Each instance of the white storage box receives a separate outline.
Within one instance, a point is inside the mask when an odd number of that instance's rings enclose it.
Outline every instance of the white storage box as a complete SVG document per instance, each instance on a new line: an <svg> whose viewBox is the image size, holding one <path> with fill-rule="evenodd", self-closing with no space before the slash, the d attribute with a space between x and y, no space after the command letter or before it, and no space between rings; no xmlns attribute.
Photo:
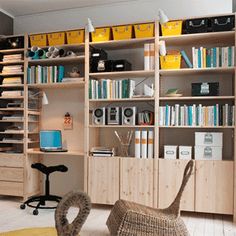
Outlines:
<svg viewBox="0 0 236 236"><path fill-rule="evenodd" d="M191 160L192 156L192 146L179 146L179 159L186 160Z"/></svg>
<svg viewBox="0 0 236 236"><path fill-rule="evenodd" d="M195 146L213 146L222 147L223 145L223 133L221 132L195 132Z"/></svg>
<svg viewBox="0 0 236 236"><path fill-rule="evenodd" d="M173 145L165 145L164 148L164 159L176 159L177 157L177 146Z"/></svg>
<svg viewBox="0 0 236 236"><path fill-rule="evenodd" d="M195 160L222 160L222 147L205 146L195 146Z"/></svg>

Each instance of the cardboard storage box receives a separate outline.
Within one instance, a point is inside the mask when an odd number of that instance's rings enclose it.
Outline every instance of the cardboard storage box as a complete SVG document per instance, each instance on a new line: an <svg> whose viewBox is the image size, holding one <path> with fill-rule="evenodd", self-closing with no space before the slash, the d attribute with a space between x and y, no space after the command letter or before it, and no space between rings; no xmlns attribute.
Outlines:
<svg viewBox="0 0 236 236"><path fill-rule="evenodd" d="M116 40L122 40L131 39L132 37L132 25L123 25L121 26L114 26L112 27L113 39Z"/></svg>
<svg viewBox="0 0 236 236"><path fill-rule="evenodd" d="M58 32L56 33L49 33L47 34L48 42L49 46L55 46L64 45L66 41L65 32Z"/></svg>
<svg viewBox="0 0 236 236"><path fill-rule="evenodd" d="M175 54L177 55L172 55L160 56L160 61L161 69L180 69L181 65L181 55Z"/></svg>
<svg viewBox="0 0 236 236"><path fill-rule="evenodd" d="M30 43L31 47L33 46L42 47L46 47L47 45L47 35L45 34L39 34L35 35L30 35Z"/></svg>
<svg viewBox="0 0 236 236"><path fill-rule="evenodd" d="M92 37L92 42L94 42L109 41L111 38L111 29L110 27L106 27L104 28L96 28L94 32L91 33Z"/></svg>
<svg viewBox="0 0 236 236"><path fill-rule="evenodd" d="M192 158L192 146L179 146L179 159L186 160L191 160Z"/></svg>
<svg viewBox="0 0 236 236"><path fill-rule="evenodd" d="M177 159L177 146L173 145L165 145L164 148L164 159Z"/></svg>
<svg viewBox="0 0 236 236"><path fill-rule="evenodd" d="M211 146L222 147L223 145L223 133L221 132L195 132L195 146Z"/></svg>
<svg viewBox="0 0 236 236"><path fill-rule="evenodd" d="M134 25L135 34L135 38L143 38L154 37L154 23L145 23L141 24L138 24Z"/></svg>
<svg viewBox="0 0 236 236"><path fill-rule="evenodd" d="M195 160L222 160L222 147L205 146L195 146Z"/></svg>
<svg viewBox="0 0 236 236"><path fill-rule="evenodd" d="M70 44L77 44L84 43L85 39L85 30L81 29L82 30L78 30L68 31L66 33L67 39L67 43Z"/></svg>

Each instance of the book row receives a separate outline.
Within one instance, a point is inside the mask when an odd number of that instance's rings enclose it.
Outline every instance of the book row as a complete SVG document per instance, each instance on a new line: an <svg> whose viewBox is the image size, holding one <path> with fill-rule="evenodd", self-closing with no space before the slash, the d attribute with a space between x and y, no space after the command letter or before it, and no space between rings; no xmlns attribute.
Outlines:
<svg viewBox="0 0 236 236"><path fill-rule="evenodd" d="M91 79L90 81L89 79L89 98L92 99L117 99L128 98L132 98L134 94L135 85L135 81L130 79L116 80L103 79L98 81L98 80Z"/></svg>
<svg viewBox="0 0 236 236"><path fill-rule="evenodd" d="M65 67L63 66L44 66L37 65L39 66L34 66L28 67L27 74L27 83L30 84L51 83L53 83L62 82L65 72Z"/></svg>
<svg viewBox="0 0 236 236"><path fill-rule="evenodd" d="M159 107L159 125L162 126L233 126L235 123L235 106L227 104L221 105L217 104L213 106L204 106L201 104L198 105L194 104L190 106L185 105L181 106L178 103L173 106L168 105Z"/></svg>
<svg viewBox="0 0 236 236"><path fill-rule="evenodd" d="M231 47L222 47L206 48L202 47L198 48L193 47L192 50L192 55L193 63L192 65L188 63L187 62L185 58L185 60L189 67L198 68L202 68L221 67L230 67L234 66L234 46L229 46Z"/></svg>

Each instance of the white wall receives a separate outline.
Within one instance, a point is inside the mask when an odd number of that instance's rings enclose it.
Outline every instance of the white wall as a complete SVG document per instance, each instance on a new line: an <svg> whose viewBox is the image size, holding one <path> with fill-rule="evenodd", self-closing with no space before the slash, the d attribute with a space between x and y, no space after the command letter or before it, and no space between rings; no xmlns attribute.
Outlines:
<svg viewBox="0 0 236 236"><path fill-rule="evenodd" d="M139 0L130 2L108 5L75 9L60 11L50 12L32 15L16 17L15 20L14 30L16 34L28 32L41 32L83 27L85 25L87 17L90 17L93 21L95 25L120 24L130 22L152 20L156 18L158 9L161 8L165 11L170 18L178 18L192 16L198 16L212 14L228 13L232 12L232 0Z"/></svg>

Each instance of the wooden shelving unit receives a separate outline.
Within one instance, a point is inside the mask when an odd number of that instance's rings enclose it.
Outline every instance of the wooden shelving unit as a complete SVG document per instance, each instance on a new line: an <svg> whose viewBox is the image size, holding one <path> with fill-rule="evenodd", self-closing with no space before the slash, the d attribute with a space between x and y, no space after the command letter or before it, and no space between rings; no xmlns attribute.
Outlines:
<svg viewBox="0 0 236 236"><path fill-rule="evenodd" d="M217 103L226 103L235 104L236 100L235 67L225 68L220 67L214 68L204 68L198 69L186 68L167 70L160 69L159 54L159 40L165 40L167 48L175 48L188 49L201 46L236 46L235 31L188 34L176 36L160 36L160 29L159 22L155 22L155 36L150 38L122 40L113 40L105 42L90 42L90 34L85 31L85 43L79 44L57 46L69 50L76 50L84 54L74 58L61 58L37 60L24 59L23 61L8 63L0 63L0 67L5 65L24 64L24 73L16 74L0 74L1 78L15 75L24 77L24 85L8 86L0 85L0 89L16 89L20 88L24 90L24 96L19 98L24 103L24 107L14 108L1 107L0 112L13 112L23 113L24 120L6 121L0 120L1 125L13 122L22 124L24 132L8 132L0 131L0 136L7 137L11 135L17 135L23 139L15 144L22 147L22 153L17 154L0 153L0 171L5 162L11 168L17 168L24 173L21 182L16 187L16 191L4 194L19 196L26 198L39 192L39 178L31 169L31 164L42 160L42 155L76 157L83 158L84 189L90 196L93 204L112 204L120 198L141 203L149 206L164 208L173 200L181 183L183 171L188 160L167 160L163 158L163 151L164 145L172 144L194 146L194 132L201 130L208 132L223 132L225 145L223 149L223 161L217 161L212 160L206 161L194 160L194 172L183 195L183 202L181 206L183 210L190 211L233 215L236 222L236 188L234 182L236 182L235 172L236 166L235 156L236 144L235 138L236 134L235 126L159 126L159 106L170 104L183 104L200 103L205 105ZM76 132L81 139L83 131L83 151L72 149L65 153L44 153L39 150L38 132L43 126L42 114L44 109L40 106L36 109L28 109L29 95L29 90L40 91L61 91L60 95L68 93L66 89L73 89L78 91L78 96L84 100L79 102L79 106L83 106L84 110L79 116L83 125ZM155 43L155 70L145 71L140 65L134 66L132 71L94 73L90 73L90 48L101 48L107 51L112 51L112 56L117 54L120 58L119 50L129 51L127 54L132 63L132 51L139 51L140 59L143 59L143 48L145 43ZM113 157L94 157L90 155L90 148L96 146L118 146L118 142L113 131L122 132L141 130L154 130L154 159L142 159L134 158L132 149L130 157L120 156L119 152ZM101 80L106 79L115 80L129 78L138 82L151 81L155 84L154 97L137 97L125 99L89 99L89 83L91 79ZM99 106L105 107L114 105L119 106L134 106L153 110L155 116L154 125L93 125L91 121L91 110ZM48 65L71 65L80 63L83 70L83 81L76 83L27 84L27 66ZM194 81L205 81L211 77L215 80L224 83L224 92L216 97L190 97L190 89L187 85ZM171 86L167 83L178 83L179 88L184 87L183 97L165 97L165 90ZM25 35L25 49L0 50L0 54L25 53L30 49L27 35ZM0 98L0 102L7 102L9 98ZM138 57L135 53L134 64L138 61ZM36 117L37 121L31 121L30 116ZM132 141L131 148L135 147ZM40 104L40 98L37 98ZM1 144L6 142L0 141Z"/></svg>

